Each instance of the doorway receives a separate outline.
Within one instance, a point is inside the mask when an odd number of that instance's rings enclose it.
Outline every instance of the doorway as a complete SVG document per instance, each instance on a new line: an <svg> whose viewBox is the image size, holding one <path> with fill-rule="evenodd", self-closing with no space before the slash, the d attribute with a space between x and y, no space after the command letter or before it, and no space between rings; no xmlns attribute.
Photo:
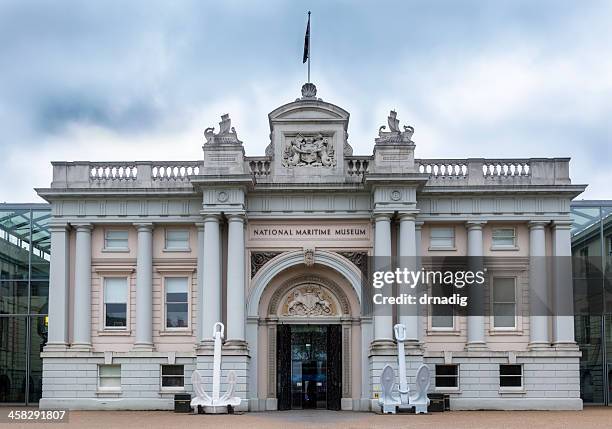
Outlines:
<svg viewBox="0 0 612 429"><path fill-rule="evenodd" d="M341 349L342 345L340 325L300 325L280 324L277 330L277 378L278 410L303 409L324 409L339 410L341 399Z"/></svg>

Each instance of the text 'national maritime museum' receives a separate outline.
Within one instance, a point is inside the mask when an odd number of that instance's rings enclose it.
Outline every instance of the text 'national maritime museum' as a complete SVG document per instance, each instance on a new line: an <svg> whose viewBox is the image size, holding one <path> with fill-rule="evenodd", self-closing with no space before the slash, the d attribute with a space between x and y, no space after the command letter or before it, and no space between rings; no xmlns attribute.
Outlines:
<svg viewBox="0 0 612 429"><path fill-rule="evenodd" d="M574 339L571 266L557 262L571 256L570 201L584 190L584 185L571 185L568 158L530 159L416 159L412 126L400 126L394 111L373 141L373 155L354 155L348 139L349 112L317 98L314 84L302 86L302 97L269 113L270 143L263 156L247 157L228 115L223 116L218 130L207 128L201 161L54 162L52 187L36 190L52 207L48 341L43 352L43 391L39 406L78 409L171 409L175 393L193 393L192 374L197 369L208 392L213 380L213 328L218 321L225 325L221 368L222 393L230 370L236 372L236 395L243 399L238 409L254 411L316 408L380 411L381 373L386 364L398 368L398 347L393 333L396 322L406 326L404 348L409 385L414 389L415 369L426 363L432 374L430 391L449 395L451 409L581 409L579 370L580 353ZM480 260L483 264L479 273L489 286L481 292L479 310L465 313L452 300L439 307L394 305L377 312L376 289L368 286L366 272L383 259L410 259L411 267L425 274L436 269L436 261ZM392 283L389 290L400 297L401 284Z"/></svg>

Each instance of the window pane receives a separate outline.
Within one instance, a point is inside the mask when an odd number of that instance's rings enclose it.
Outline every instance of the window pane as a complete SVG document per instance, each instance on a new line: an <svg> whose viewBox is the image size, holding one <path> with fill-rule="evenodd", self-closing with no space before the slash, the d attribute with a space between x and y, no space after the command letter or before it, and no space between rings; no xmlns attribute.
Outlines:
<svg viewBox="0 0 612 429"><path fill-rule="evenodd" d="M494 297L494 302L499 303L515 303L515 283L514 278L494 278L494 285L493 289Z"/></svg>
<svg viewBox="0 0 612 429"><path fill-rule="evenodd" d="M127 278L123 277L116 278L104 278L104 299L105 303L127 303Z"/></svg>
<svg viewBox="0 0 612 429"><path fill-rule="evenodd" d="M26 358L26 333L27 335L26 317L0 317L0 403L13 402L25 402Z"/></svg>
<svg viewBox="0 0 612 429"><path fill-rule="evenodd" d="M28 291L28 281L9 280L11 281L0 281L0 314L27 314L28 308L27 309Z"/></svg>
<svg viewBox="0 0 612 429"><path fill-rule="evenodd" d="M105 325L108 327L126 327L126 304L105 304L106 316Z"/></svg>
<svg viewBox="0 0 612 429"><path fill-rule="evenodd" d="M183 365L162 365L162 375L168 375L183 376L184 372Z"/></svg>
<svg viewBox="0 0 612 429"><path fill-rule="evenodd" d="M188 303L182 303L178 304L167 304L166 325L168 327L188 327Z"/></svg>
<svg viewBox="0 0 612 429"><path fill-rule="evenodd" d="M518 376L506 376L500 378L500 386L503 387L521 387L522 385L522 377Z"/></svg>
<svg viewBox="0 0 612 429"><path fill-rule="evenodd" d="M31 314L44 315L48 313L48 304L49 282L48 280L31 280L31 306L30 310Z"/></svg>
<svg viewBox="0 0 612 429"><path fill-rule="evenodd" d="M454 228L450 227L433 227L435 228L431 228L431 238L453 238L454 236Z"/></svg>
<svg viewBox="0 0 612 429"><path fill-rule="evenodd" d="M494 304L494 327L503 327L507 328L511 327L515 327L516 320L515 315L515 304Z"/></svg>
<svg viewBox="0 0 612 429"><path fill-rule="evenodd" d="M107 388L120 388L121 386L121 380L122 379L113 377L111 378L100 378L100 387Z"/></svg>
<svg viewBox="0 0 612 429"><path fill-rule="evenodd" d="M100 377L120 377L121 375L121 366L119 365L100 365L99 368L99 373Z"/></svg>
<svg viewBox="0 0 612 429"><path fill-rule="evenodd" d="M29 402L38 402L42 395L42 358L39 356L47 342L47 333L46 316L30 317L31 324L30 339L30 375L29 398Z"/></svg>
<svg viewBox="0 0 612 429"><path fill-rule="evenodd" d="M165 387L183 387L184 385L184 377L180 376L182 377L163 377L162 380L162 386Z"/></svg>
<svg viewBox="0 0 612 429"><path fill-rule="evenodd" d="M128 248L128 230L110 230L105 232L105 247L109 249L124 249Z"/></svg>
<svg viewBox="0 0 612 429"><path fill-rule="evenodd" d="M168 297L170 295L186 295L188 291L187 282L188 284L188 278L184 277L166 277L165 280L166 293ZM186 302L186 296L185 299L179 302Z"/></svg>
<svg viewBox="0 0 612 429"><path fill-rule="evenodd" d="M521 365L515 364L512 364L508 365L500 365L500 375L504 376L507 375L521 375L522 373L522 369Z"/></svg>
<svg viewBox="0 0 612 429"><path fill-rule="evenodd" d="M436 375L456 376L457 374L457 365L436 365Z"/></svg>
<svg viewBox="0 0 612 429"><path fill-rule="evenodd" d="M185 249L189 248L189 230L179 230L168 229L166 232L166 249Z"/></svg>
<svg viewBox="0 0 612 429"><path fill-rule="evenodd" d="M493 230L493 236L496 238L509 238L507 237L513 238L514 236L514 229L512 228L499 228Z"/></svg>

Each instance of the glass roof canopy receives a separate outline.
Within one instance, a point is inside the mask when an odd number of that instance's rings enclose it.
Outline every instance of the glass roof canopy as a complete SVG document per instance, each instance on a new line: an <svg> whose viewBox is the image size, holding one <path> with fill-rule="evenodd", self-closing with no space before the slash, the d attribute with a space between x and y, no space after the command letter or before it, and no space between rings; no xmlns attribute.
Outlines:
<svg viewBox="0 0 612 429"><path fill-rule="evenodd" d="M21 248L28 251L31 242L33 255L46 260L50 259L50 234L48 228L48 222L51 217L50 205L45 204L0 204L0 242Z"/></svg>

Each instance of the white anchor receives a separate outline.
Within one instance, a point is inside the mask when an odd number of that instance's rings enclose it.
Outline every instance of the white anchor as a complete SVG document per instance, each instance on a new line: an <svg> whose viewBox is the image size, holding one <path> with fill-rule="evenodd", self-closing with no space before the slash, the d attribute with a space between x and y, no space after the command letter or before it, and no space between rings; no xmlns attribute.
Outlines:
<svg viewBox="0 0 612 429"><path fill-rule="evenodd" d="M396 384L393 368L389 365L384 366L381 376L381 396L379 399L379 404L382 408L383 413L395 414L398 408L402 410L413 406L416 414L427 413L427 407L430 401L426 394L430 385L431 375L428 365L421 364L416 373L416 383L417 391L415 395L410 395L410 391L406 375L406 368L404 342L406 339L406 327L402 324L395 324L394 331L398 348L398 367L400 385L398 390L400 397L396 398L393 391Z"/></svg>
<svg viewBox="0 0 612 429"><path fill-rule="evenodd" d="M205 413L226 413L229 405L236 408L241 402L241 398L234 395L236 380L236 375L234 370L229 371L227 379L228 389L224 395L220 396L221 356L222 341L224 333L224 325L220 322L216 322L213 327L214 348L213 363L213 376L212 397L207 394L204 389L204 382L197 370L193 370L192 381L196 397L191 400L191 408L197 410L197 406L202 406Z"/></svg>

